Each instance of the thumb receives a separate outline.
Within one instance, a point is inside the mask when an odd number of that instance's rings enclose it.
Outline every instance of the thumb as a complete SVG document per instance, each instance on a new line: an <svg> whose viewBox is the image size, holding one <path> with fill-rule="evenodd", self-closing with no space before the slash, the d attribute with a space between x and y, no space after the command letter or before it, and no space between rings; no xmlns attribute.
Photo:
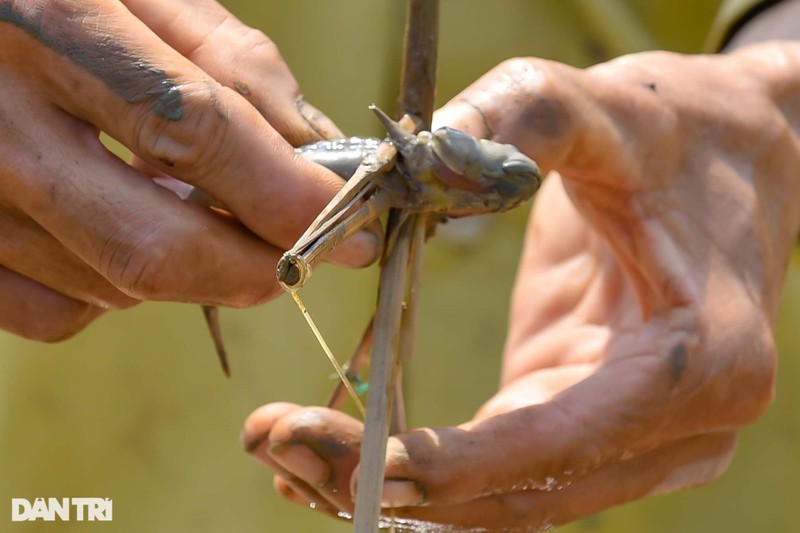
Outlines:
<svg viewBox="0 0 800 533"><path fill-rule="evenodd" d="M626 148L619 135L615 124L586 86L588 82L585 71L554 62L530 58L516 58L499 64L460 93L434 114L434 127L448 126L468 132L474 136L514 145L527 155L535 159L543 170L584 167L595 164L607 154L618 153Z"/></svg>

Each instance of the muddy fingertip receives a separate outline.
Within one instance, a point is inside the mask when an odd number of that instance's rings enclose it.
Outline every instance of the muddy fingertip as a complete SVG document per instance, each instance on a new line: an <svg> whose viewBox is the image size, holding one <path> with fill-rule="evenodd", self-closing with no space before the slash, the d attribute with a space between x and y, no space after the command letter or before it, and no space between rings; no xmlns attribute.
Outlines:
<svg viewBox="0 0 800 533"><path fill-rule="evenodd" d="M345 136L342 131L338 128L330 118L317 108L306 101L304 97L300 96L296 101L298 111L310 128L319 135L321 139L326 139L341 138Z"/></svg>

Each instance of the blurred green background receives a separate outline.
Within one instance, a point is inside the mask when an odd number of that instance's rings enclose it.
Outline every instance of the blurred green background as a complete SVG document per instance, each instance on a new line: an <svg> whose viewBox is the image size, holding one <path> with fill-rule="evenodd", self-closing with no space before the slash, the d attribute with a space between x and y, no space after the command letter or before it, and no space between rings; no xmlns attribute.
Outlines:
<svg viewBox="0 0 800 533"><path fill-rule="evenodd" d="M238 437L243 419L259 405L276 400L323 403L331 387L330 368L290 299L284 298L256 309L223 311L222 323L232 361L233 379L222 376L197 306L148 303L124 312L111 312L72 341L46 346L0 333L0 531L229 532L347 532L351 528L281 500L273 491L271 476L242 452ZM437 239L427 249L417 355L410 371L410 416L415 425L450 424L465 420L496 388L507 306L527 214L522 210L492 219L486 231L467 244ZM714 0L633 1L443 0L439 95L442 103L498 62L511 56L533 55L585 66L626 51L656 46L686 52L698 52L717 4ZM782 532L794 530L800 519L797 495L800 491L800 422L793 408L799 404L800 278L796 267L789 274L777 333L781 354L777 401L764 418L743 433L734 463L724 477L710 486L623 506L560 529L566 532ZM396 94L404 5L401 0L259 0L224 1L237 16L273 37L296 74L308 99L325 111L349 134L381 134L366 106L373 101L391 110ZM354 346L374 303L377 270L353 271L324 266L302 295L336 353L343 358ZM114 498L113 523L10 523L9 498L96 496Z"/></svg>

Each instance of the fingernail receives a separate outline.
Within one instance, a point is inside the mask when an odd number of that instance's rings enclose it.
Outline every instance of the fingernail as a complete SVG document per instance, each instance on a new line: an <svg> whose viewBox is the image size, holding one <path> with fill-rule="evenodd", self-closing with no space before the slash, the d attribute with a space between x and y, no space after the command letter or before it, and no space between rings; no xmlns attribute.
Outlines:
<svg viewBox="0 0 800 533"><path fill-rule="evenodd" d="M254 436L248 435L245 429L240 436L240 440L244 448L247 453L252 453L262 444L267 440L269 436L268 432L263 434L259 434Z"/></svg>
<svg viewBox="0 0 800 533"><path fill-rule="evenodd" d="M331 467L307 446L300 444L285 444L279 443L270 448L268 453L273 459L290 472L310 485L319 488L323 487L329 483L331 476Z"/></svg>
<svg viewBox="0 0 800 533"><path fill-rule="evenodd" d="M353 236L357 239L354 243L363 254L364 260L361 264L362 267L370 264L377 260L381 253L382 249L382 241L381 237L372 231L364 229L358 232Z"/></svg>
<svg viewBox="0 0 800 533"><path fill-rule="evenodd" d="M379 258L382 249L381 240L378 235L371 231L363 228L354 234L342 243L336 262L344 266L354 268L358 268L370 265Z"/></svg>
<svg viewBox="0 0 800 533"><path fill-rule="evenodd" d="M408 480L385 480L383 487L381 506L384 508L389 508L419 506L424 502L424 496L419 486L416 482Z"/></svg>
<svg viewBox="0 0 800 533"><path fill-rule="evenodd" d="M312 129L324 139L340 138L345 136L332 121L318 109L309 103L301 96L297 101L297 108L299 112Z"/></svg>

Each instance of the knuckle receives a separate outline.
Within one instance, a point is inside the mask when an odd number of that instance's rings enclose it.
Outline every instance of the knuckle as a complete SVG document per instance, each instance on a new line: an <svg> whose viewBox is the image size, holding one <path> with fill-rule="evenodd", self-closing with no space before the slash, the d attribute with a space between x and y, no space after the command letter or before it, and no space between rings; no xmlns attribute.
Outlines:
<svg viewBox="0 0 800 533"><path fill-rule="evenodd" d="M556 70L563 67L546 60L526 57L515 57L503 61L497 68L498 73L506 82L508 88L517 92L549 95L559 90L559 77Z"/></svg>
<svg viewBox="0 0 800 533"><path fill-rule="evenodd" d="M499 63L495 70L501 73L525 72L541 61L534 58L524 57L518 57L520 56L506 59Z"/></svg>
<svg viewBox="0 0 800 533"><path fill-rule="evenodd" d="M269 65L278 62L283 63L283 59L278 47L268 36L261 31L250 27L243 27L240 34L243 56L247 57L249 61L255 64L264 64Z"/></svg>
<svg viewBox="0 0 800 533"><path fill-rule="evenodd" d="M136 251L131 261L126 263L119 273L123 290L132 296L143 299L154 300L164 300L175 299L180 293L170 280L174 277L169 274L169 248L162 246L150 247L145 251Z"/></svg>
<svg viewBox="0 0 800 533"><path fill-rule="evenodd" d="M513 142L525 151L531 147L526 146L532 138L556 140L566 136L571 132L570 126L573 124L572 107L568 102L568 81L562 70L570 67L557 65L545 60L518 57L507 60L500 64L490 78L488 89L490 99L482 104L486 107L483 111L492 128L499 136L498 140L505 142ZM514 113L509 113L507 109L513 109Z"/></svg>
<svg viewBox="0 0 800 533"><path fill-rule="evenodd" d="M243 73L263 72L272 68L276 65L286 65L277 45L264 33L243 23L233 16L225 15L218 20L216 25L208 32L193 50L188 50L186 54L194 63L202 64L209 55L218 63L229 65L228 73Z"/></svg>
<svg viewBox="0 0 800 533"><path fill-rule="evenodd" d="M145 228L139 226L120 236L112 236L106 243L100 257L100 272L125 294L137 299L158 300L167 299L179 292L180 287L175 281L181 279L174 274L170 259L176 253L175 248L180 239L170 237L163 228Z"/></svg>
<svg viewBox="0 0 800 533"><path fill-rule="evenodd" d="M167 225L146 221L124 225L125 230L108 238L99 257L98 271L125 295L138 301L143 300L178 301L237 307L252 307L273 298L281 291L277 281L256 285L246 283L252 280L251 271L242 276L237 269L241 264L229 257L228 248L216 249L205 226L189 224Z"/></svg>
<svg viewBox="0 0 800 533"><path fill-rule="evenodd" d="M180 88L180 116L176 118L165 117L150 109L139 110L139 118L135 121L133 134L135 149L139 157L173 174L190 173L194 176L211 175L225 163L225 158L230 148L229 141L230 125L228 121L228 111L226 106L227 90L214 81L206 81L183 84Z"/></svg>

